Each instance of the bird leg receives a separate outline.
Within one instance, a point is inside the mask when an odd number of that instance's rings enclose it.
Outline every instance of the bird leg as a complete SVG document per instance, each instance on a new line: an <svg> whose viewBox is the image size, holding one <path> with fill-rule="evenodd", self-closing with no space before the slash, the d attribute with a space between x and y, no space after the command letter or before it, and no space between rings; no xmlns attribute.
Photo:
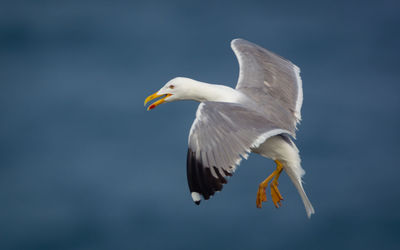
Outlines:
<svg viewBox="0 0 400 250"><path fill-rule="evenodd" d="M267 201L266 194L266 187L268 186L268 182L276 175L276 171L273 172L273 173L266 178L263 182L259 184L259 188L258 189L256 202L257 208L261 208L262 206L262 202L263 202Z"/></svg>
<svg viewBox="0 0 400 250"><path fill-rule="evenodd" d="M278 189L278 179L283 169L282 163L277 160L275 160L276 164L276 170L274 170L272 174L267 177L262 183L260 183L257 194L256 204L258 208L262 208L262 202L263 202L267 201L266 194L266 186L267 188L269 182L271 181L270 186L271 190L271 194L272 200L275 206L278 208L282 205L280 201L284 199L283 198L280 193Z"/></svg>
<svg viewBox="0 0 400 250"><path fill-rule="evenodd" d="M277 165L276 170L277 172L274 179L273 180L270 185L271 189L271 194L272 200L276 208L279 208L281 205L281 200L283 200L283 198L280 193L278 187L278 179L283 169L282 164L277 160L275 161Z"/></svg>

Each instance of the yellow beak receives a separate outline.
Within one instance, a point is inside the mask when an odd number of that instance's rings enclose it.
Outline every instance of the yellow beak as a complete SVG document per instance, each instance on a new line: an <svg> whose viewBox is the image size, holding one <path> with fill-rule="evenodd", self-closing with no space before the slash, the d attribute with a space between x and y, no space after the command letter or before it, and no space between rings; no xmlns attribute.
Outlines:
<svg viewBox="0 0 400 250"><path fill-rule="evenodd" d="M155 108L157 106L163 103L164 103L166 98L172 95L173 94L170 94L158 95L157 92L149 96L145 99L144 104L145 105L150 101L154 99L162 96L165 96L154 103L150 105L147 109L147 111L148 111Z"/></svg>

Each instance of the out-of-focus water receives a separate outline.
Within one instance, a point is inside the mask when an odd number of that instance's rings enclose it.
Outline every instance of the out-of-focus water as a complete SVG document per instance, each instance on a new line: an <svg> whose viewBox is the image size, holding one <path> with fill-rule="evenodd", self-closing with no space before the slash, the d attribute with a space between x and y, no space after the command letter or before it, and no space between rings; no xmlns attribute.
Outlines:
<svg viewBox="0 0 400 250"><path fill-rule="evenodd" d="M398 1L198 1L147 1L142 3L121 1L1 1L0 9L0 249L398 249L400 242L400 198L399 180L400 74L399 70L400 18ZM144 98L155 91L175 76L184 76L207 82L234 86L238 75L238 65L229 45L230 39L241 37L259 44L295 62L302 70L304 90L303 120L299 129L297 142L306 171L305 188L316 210L315 216L308 220L297 192L285 175L280 180L280 188L284 198L283 207L277 211L269 201L261 211L255 208L255 197L258 185L274 168L273 162L255 155L244 161L223 191L198 207L191 200L186 181L186 163L187 137L197 106L195 102L180 102L163 105L148 113L143 106Z"/></svg>

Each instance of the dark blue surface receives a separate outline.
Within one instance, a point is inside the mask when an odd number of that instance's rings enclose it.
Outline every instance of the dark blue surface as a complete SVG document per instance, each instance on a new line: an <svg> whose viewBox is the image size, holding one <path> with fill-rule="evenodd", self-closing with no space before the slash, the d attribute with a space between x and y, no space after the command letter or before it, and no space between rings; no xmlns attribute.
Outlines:
<svg viewBox="0 0 400 250"><path fill-rule="evenodd" d="M9 1L0 4L0 249L398 249L400 242L400 196L399 181L400 73L399 69L400 19L398 1L227 1L223 2L209 1L167 1L139 3L123 1ZM255 155L244 161L223 191L197 208L191 200L186 181L186 163L187 137L197 106L195 102L180 102L163 105L148 113L142 105L146 96L154 92L175 76L184 76L207 82L235 85L238 73L238 65L229 45L230 39L241 37L259 44L293 61L301 68L304 87L303 121L299 129L297 142L306 171L305 188L317 212L309 221L297 192L286 176L281 177L280 188L285 199L282 208L277 211L269 201L261 211L255 208L257 186L274 168L273 162Z"/></svg>

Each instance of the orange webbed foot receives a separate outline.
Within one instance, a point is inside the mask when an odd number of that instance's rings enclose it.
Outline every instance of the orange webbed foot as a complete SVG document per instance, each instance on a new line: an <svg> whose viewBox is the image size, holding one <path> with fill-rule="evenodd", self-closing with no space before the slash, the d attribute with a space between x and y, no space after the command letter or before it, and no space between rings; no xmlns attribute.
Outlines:
<svg viewBox="0 0 400 250"><path fill-rule="evenodd" d="M270 186L271 188L271 197L274 204L276 208L279 208L281 206L281 202L283 199L282 195L281 195L279 190L278 187L278 182L272 182Z"/></svg>
<svg viewBox="0 0 400 250"><path fill-rule="evenodd" d="M260 185L258 189L256 202L257 208L261 208L262 206L262 202L268 201L267 200L266 193L266 189Z"/></svg>

